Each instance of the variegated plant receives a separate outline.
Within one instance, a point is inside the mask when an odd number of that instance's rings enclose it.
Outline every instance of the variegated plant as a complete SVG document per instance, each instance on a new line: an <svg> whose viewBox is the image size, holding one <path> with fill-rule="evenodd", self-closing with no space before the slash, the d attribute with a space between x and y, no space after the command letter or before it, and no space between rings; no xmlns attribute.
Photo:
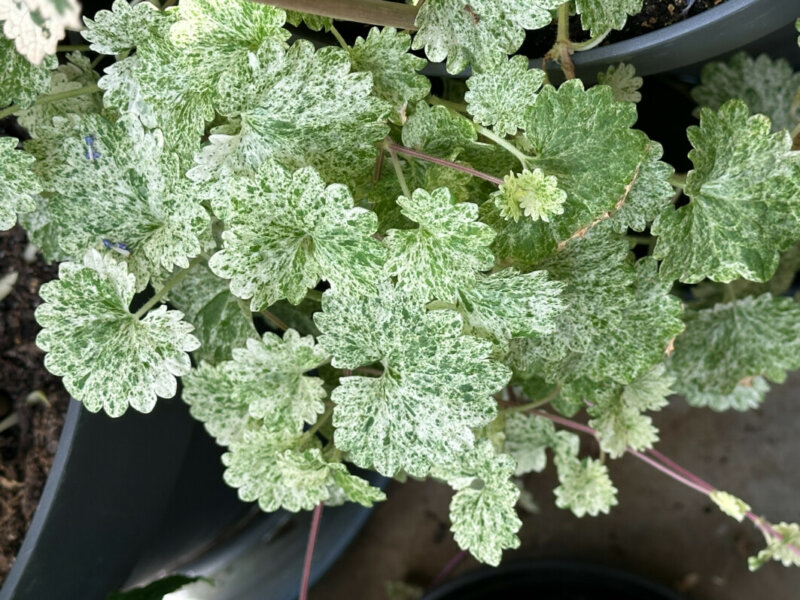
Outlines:
<svg viewBox="0 0 800 600"><path fill-rule="evenodd" d="M634 126L641 82L629 65L610 68L588 89L576 78L556 87L517 52L525 32L558 21L560 36L551 54L570 76L569 54L599 40L641 8L640 0L427 0L415 14L415 35L384 24L348 45L327 15L303 15L244 0L182 0L176 7L121 0L86 22L81 33L90 45L59 60L52 54L65 26L78 28L73 0L0 0L6 39L0 39L0 117L15 115L29 139L0 138L0 227L10 228L19 220L47 260L61 260L60 278L43 286L37 315L46 365L89 410L120 416L130 407L143 412L176 393L179 376L190 411L227 450L225 480L265 510L297 510L350 501L371 505L385 496L349 468L350 464L392 477L435 477L453 486L452 527L456 541L482 561L497 565L504 549L518 546L517 476L544 470L550 450L559 479L554 501L579 517L607 512L617 500L604 460L588 456L571 429L594 435L609 459L631 453L654 461L658 432L648 413L662 408L673 391L695 406L742 410L759 406L770 385L800 366L800 303L784 295L800 265L799 77L785 61L741 56L707 66L693 95L699 104L699 124L688 129L693 169L683 176L661 161L662 147ZM752 520L768 538L753 567L769 559L800 565L797 525L771 525L733 495L695 482L726 514ZM420 49L453 72L472 67L465 89L450 85L437 97L423 74ZM302 38L291 44L287 22L330 31L342 47L315 48ZM577 45L564 36L572 6L593 39Z"/></svg>

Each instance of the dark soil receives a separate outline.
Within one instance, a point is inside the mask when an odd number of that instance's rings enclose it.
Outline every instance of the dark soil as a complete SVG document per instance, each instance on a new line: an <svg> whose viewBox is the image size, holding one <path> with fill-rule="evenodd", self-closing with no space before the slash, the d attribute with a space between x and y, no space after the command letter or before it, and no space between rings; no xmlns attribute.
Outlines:
<svg viewBox="0 0 800 600"><path fill-rule="evenodd" d="M0 234L0 278L11 272L19 273L17 280L8 296L0 301L0 421L16 411L19 416L19 424L0 432L0 583L4 580L15 558L33 516L56 450L69 398L59 378L48 373L43 366L43 352L35 346L35 337L39 329L34 317L34 309L41 301L37 294L40 284L56 277L58 267L44 265L38 255L32 263L25 262L22 255L28 245L23 229L16 227ZM40 401L32 404L26 400L35 391L43 392L48 404Z"/></svg>
<svg viewBox="0 0 800 600"><path fill-rule="evenodd" d="M645 0L641 12L635 16L629 17L625 27L619 31L612 31L605 41L604 45L632 38L674 24L698 14L721 3L726 0L695 0L687 12L683 12L691 0ZM556 36L556 27L554 23L546 29L529 32L519 53L531 57L539 57L545 55L555 42ZM580 18L571 18L570 38L575 41L582 41L588 38L587 32L583 31L580 26Z"/></svg>

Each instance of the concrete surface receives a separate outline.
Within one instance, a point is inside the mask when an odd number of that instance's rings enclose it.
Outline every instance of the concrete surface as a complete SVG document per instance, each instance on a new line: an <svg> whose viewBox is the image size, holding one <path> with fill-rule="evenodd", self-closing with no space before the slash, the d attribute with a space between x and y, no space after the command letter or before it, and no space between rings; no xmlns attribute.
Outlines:
<svg viewBox="0 0 800 600"><path fill-rule="evenodd" d="M629 455L611 463L610 469L619 493L620 504L607 516L579 519L553 505L554 474L550 469L525 481L540 509L540 513L523 515L520 550L505 553L506 560L514 557L583 559L632 571L682 591L688 600L800 600L800 568L788 569L774 562L756 573L749 573L745 558L762 547L762 535L749 523L739 524L719 512L704 496L681 485ZM774 387L761 410L745 413L715 413L705 409L691 409L678 398L654 418L662 433L657 449L717 486L742 497L770 521L800 522L800 374L793 374L785 385ZM448 512L450 489L436 482L410 482L391 485L388 502L378 507L354 545L311 592L310 600L384 600L386 581L397 579L425 586L458 551L449 531ZM455 576L479 565L469 558L455 572ZM593 453L597 448L593 440L585 439L582 447Z"/></svg>

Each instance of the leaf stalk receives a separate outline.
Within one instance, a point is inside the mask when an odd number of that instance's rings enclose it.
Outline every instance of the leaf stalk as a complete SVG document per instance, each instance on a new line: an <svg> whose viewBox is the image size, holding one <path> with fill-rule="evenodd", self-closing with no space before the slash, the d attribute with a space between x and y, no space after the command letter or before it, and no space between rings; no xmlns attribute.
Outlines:
<svg viewBox="0 0 800 600"><path fill-rule="evenodd" d="M103 91L95 84L80 88L66 91L53 94L43 95L38 98L32 106L39 106L59 101L65 99L99 92ZM1 110L0 111L0 119L29 109L31 107L24 108L17 105L13 105Z"/></svg>

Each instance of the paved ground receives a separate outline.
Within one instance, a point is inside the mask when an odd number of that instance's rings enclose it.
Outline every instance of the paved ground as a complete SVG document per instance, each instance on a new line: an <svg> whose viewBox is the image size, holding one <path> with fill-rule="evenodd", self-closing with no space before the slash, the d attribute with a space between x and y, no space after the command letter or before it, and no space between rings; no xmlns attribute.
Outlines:
<svg viewBox="0 0 800 600"><path fill-rule="evenodd" d="M540 513L523 516L522 548L506 557L569 558L588 560L630 570L684 591L688 600L800 600L800 569L786 569L775 563L752 575L747 569L745 556L761 548L762 535L749 524L739 524L718 512L703 496L676 483L630 456L611 464L612 475L619 490L620 505L606 517L577 519L552 503L553 472L529 478L528 486L540 508ZM663 434L658 449L711 482L748 500L756 511L775 521L800 521L800 375L794 375L785 385L774 388L762 410L748 413L717 413L689 408L678 398L656 418ZM457 551L448 529L447 510L450 493L445 486L431 482L410 482L391 486L388 502L378 508L355 544L311 593L311 600L384 600L386 580L405 580L420 584L428 582ZM478 566L470 559L461 565L456 574Z"/></svg>

